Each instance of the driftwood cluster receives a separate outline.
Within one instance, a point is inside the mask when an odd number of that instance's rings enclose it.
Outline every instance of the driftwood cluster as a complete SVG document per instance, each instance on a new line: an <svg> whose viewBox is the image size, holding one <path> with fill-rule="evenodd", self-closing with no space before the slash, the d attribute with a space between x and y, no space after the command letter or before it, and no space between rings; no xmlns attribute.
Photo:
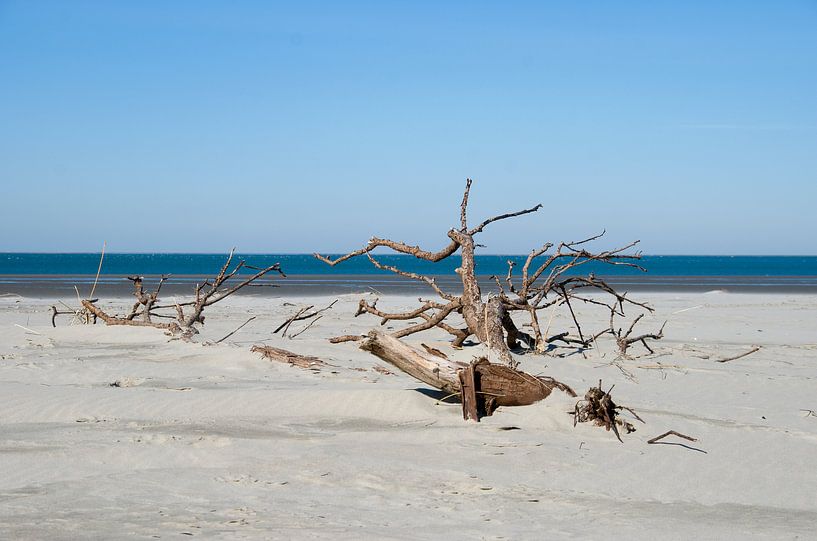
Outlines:
<svg viewBox="0 0 817 541"><path fill-rule="evenodd" d="M510 260L505 277L492 276L497 292L484 296L479 283L475 260L476 236L492 223L537 212L542 205L491 217L474 226L468 226L468 206L471 184L468 179L460 206L459 227L448 230L448 244L436 252L385 238L373 237L362 248L335 258L314 254L317 259L334 266L355 257L366 256L376 268L427 284L441 300L421 300L417 308L403 312L387 312L377 307L377 301L360 300L355 316L370 314L380 318L381 325L404 320L408 325L389 334L373 331L366 336L349 335L334 337L331 342L361 341L361 347L420 380L461 399L465 419L476 419L491 414L497 406L530 404L548 396L555 387L575 397L570 387L550 378L531 375L517 370L518 363L511 353L523 345L538 354L548 353L556 342L584 351L595 346L597 339L608 333L614 337L620 357L627 357L630 346L639 342L652 354L648 341L662 339L664 326L656 333L633 334L635 326L652 307L631 299L594 274L578 275L575 270L592 262L643 269L637 263L641 253L628 253L639 241L611 250L593 252L586 247L605 233L574 242L547 243L529 253L520 269ZM379 247L434 263L453 257L459 257L458 273L462 286L458 292L444 291L433 277L403 270L379 261L373 253ZM480 356L469 364L452 361L441 350L424 345L425 353L402 343L399 339L437 327L453 336L452 346L459 349L471 336L483 344L498 364ZM614 404L609 391L603 392L600 385L588 391L573 412L575 422L593 422L619 435L619 426L628 432L636 429L616 416L624 408L638 418L632 410ZM574 308L577 303L599 305L610 312L609 326L590 335L584 331ZM560 307L568 312L574 328L550 333L554 311ZM624 317L627 306L642 310L625 331L615 325L615 317ZM514 320L513 314L525 314L531 333L523 331ZM543 329L539 312L550 310L550 320ZM462 324L451 321L455 314L461 317Z"/></svg>
<svg viewBox="0 0 817 541"><path fill-rule="evenodd" d="M395 313L379 309L376 301L360 300L355 316L369 314L380 318L381 325L397 321L408 324L388 334L374 329L366 335L349 335L330 338L333 343L358 341L360 348L373 354L415 378L461 400L464 419L478 420L493 413L498 407L528 405L548 397L555 388L576 398L574 389L550 377L532 375L518 370L513 350L547 354L556 348L556 343L581 352L596 346L597 340L608 333L615 341L619 357L628 357L629 348L637 343L653 353L648 341L662 339L664 326L654 333L634 334L635 326L652 307L629 298L593 273L579 274L575 271L592 262L613 266L620 265L643 270L637 263L641 253L630 251L638 241L610 250L592 252L587 246L605 233L574 242L546 243L528 253L520 268L511 260L504 277L492 276L496 290L487 296L481 291L475 259L476 237L494 222L536 213L542 205L491 217L469 226L468 203L472 182L467 181L459 210L459 226L447 231L447 244L437 252L384 238L373 237L361 249L333 258L314 253L316 258L332 266L363 255L378 269L427 284L440 300L421 300L415 309ZM153 291L146 290L142 276L130 276L135 301L127 315L112 315L98 305L98 299L80 299L82 308L65 312L53 307L52 324L59 314L71 313L88 323L101 319L105 324L155 327L186 338L198 333L196 326L204 323L204 310L269 273L285 275L278 264L263 268L252 267L241 261L233 266L233 251L215 277L196 285L192 300L162 304L159 296L168 276L162 276ZM574 423L591 422L614 432L620 441L620 429L628 433L636 429L618 416L623 409L640 419L632 409L617 405L600 384L590 389L573 409ZM460 258L457 272L462 286L456 291L444 291L433 277L411 272L381 262L373 253L379 247L434 263L453 257ZM461 349L471 337L488 350L469 363L451 360L445 352L422 343L424 352L402 342L401 338L437 327L452 335L451 347ZM324 308L303 307L273 331L292 338L307 330L337 301ZM257 346L251 349L269 359L315 370L327 365L321 360L269 346ZM599 306L609 311L609 326L591 334L582 328L575 306L580 303ZM568 314L572 327L551 332L551 324L557 308ZM616 325L615 318L624 318L627 306L641 312L624 330ZM245 268L256 272L233 285L227 283ZM293 323L306 321L298 332L289 331ZM542 310L549 310L549 319L544 326L541 319ZM527 320L520 326L513 316Z"/></svg>
<svg viewBox="0 0 817 541"><path fill-rule="evenodd" d="M272 272L285 276L278 263L262 268L250 266L243 259L233 265L234 249L229 254L223 266L215 277L195 285L193 298L187 301L164 304L160 302L160 293L163 285L168 279L167 275L162 275L154 290L149 292L145 290L143 277L137 276L127 277L135 285L133 294L136 300L128 313L124 315L112 315L97 305L98 299L81 299L82 310L75 314L87 314L84 322L95 322L101 319L106 325L117 326L142 326L162 329L186 339L198 333L196 326L205 324L204 310ZM252 275L236 283L230 283L243 268L255 271ZM52 324L55 324L55 317L62 312L52 306Z"/></svg>

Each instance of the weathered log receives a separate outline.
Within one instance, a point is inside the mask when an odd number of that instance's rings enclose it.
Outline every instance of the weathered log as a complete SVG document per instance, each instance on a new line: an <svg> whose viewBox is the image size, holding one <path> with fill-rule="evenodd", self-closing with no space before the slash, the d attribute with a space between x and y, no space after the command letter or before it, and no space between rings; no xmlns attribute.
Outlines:
<svg viewBox="0 0 817 541"><path fill-rule="evenodd" d="M373 329L360 344L360 348L371 353L421 381L436 388L452 394L460 394L460 385L457 371L467 367L467 364L427 354L405 344L395 337Z"/></svg>
<svg viewBox="0 0 817 541"><path fill-rule="evenodd" d="M486 358L480 358L469 364L426 354L405 344L398 339L374 329L362 343L360 347L423 382L452 395L460 395L463 403L463 415L466 420L489 416L500 406L519 406L532 404L548 397L555 387L575 397L576 393L567 385L547 377L537 377L504 365L490 363Z"/></svg>

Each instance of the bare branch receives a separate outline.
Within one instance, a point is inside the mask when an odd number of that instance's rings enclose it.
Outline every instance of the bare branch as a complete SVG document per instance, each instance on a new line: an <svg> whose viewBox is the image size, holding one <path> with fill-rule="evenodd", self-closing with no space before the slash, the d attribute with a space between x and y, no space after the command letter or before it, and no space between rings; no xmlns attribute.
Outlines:
<svg viewBox="0 0 817 541"><path fill-rule="evenodd" d="M424 282L430 286L440 297L449 301L453 301L457 299L457 297L443 292L436 283L435 279L415 273L403 271L395 267L378 262L368 251L366 254L371 263L377 268L383 270L387 270L404 277Z"/></svg>
<svg viewBox="0 0 817 541"><path fill-rule="evenodd" d="M468 200L472 181L469 177L466 181L466 186L461 204L461 231L466 233L467 229L467 210Z"/></svg>
<svg viewBox="0 0 817 541"><path fill-rule="evenodd" d="M216 343L220 343L227 339L228 338L233 335L242 328L249 323L254 320L258 316L252 316L238 327L234 330L220 339L215 342Z"/></svg>
<svg viewBox="0 0 817 541"><path fill-rule="evenodd" d="M671 430L666 432L647 441L648 444L654 444L665 437L670 435L674 435L683 439L694 442L698 441L697 439L683 434L673 430Z"/></svg>
<svg viewBox="0 0 817 541"><path fill-rule="evenodd" d="M535 212L542 208L543 204L539 204L534 207L527 209L515 212L505 214L486 219L478 226L468 231L468 235L472 236L481 232L485 227L491 223L502 220L527 214Z"/></svg>
<svg viewBox="0 0 817 541"><path fill-rule="evenodd" d="M722 359L716 360L716 362L723 363L739 359L754 353L760 350L762 348L759 346L754 346L751 350L738 355L733 356Z"/></svg>
<svg viewBox="0 0 817 541"><path fill-rule="evenodd" d="M453 241L444 248L436 252L431 252L423 250L418 246L410 246L404 243L373 237L365 247L334 259L322 255L317 253L313 254L315 258L331 266L334 266L344 261L370 252L378 247L387 247L397 252L413 256L417 258L432 262L437 262L451 256L459 248L459 244Z"/></svg>

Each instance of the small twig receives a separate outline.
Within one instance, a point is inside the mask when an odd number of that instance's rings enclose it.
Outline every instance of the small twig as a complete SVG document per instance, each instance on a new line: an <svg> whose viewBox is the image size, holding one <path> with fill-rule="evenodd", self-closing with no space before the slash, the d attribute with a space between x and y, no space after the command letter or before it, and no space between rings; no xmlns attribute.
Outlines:
<svg viewBox="0 0 817 541"><path fill-rule="evenodd" d="M814 412L816 411L809 409L800 409L801 412L805 412L807 414L803 417L808 417L810 416L817 417L817 413Z"/></svg>
<svg viewBox="0 0 817 541"><path fill-rule="evenodd" d="M258 316L252 316L246 321L234 330L222 338L216 341L215 343L220 343L228 338L234 334L239 330L242 328L257 317Z"/></svg>
<svg viewBox="0 0 817 541"><path fill-rule="evenodd" d="M425 350L427 352L432 355L448 360L448 356L440 350L436 348L431 347L424 343L421 343L421 345Z"/></svg>
<svg viewBox="0 0 817 541"><path fill-rule="evenodd" d="M723 363L739 359L754 353L760 350L762 348L759 346L754 346L750 351L734 356L716 360L715 362Z"/></svg>
<svg viewBox="0 0 817 541"><path fill-rule="evenodd" d="M307 330L316 322L324 316L320 315L308 323L305 327L296 333L294 334L290 334L289 337L291 339L296 337L303 333Z"/></svg>
<svg viewBox="0 0 817 541"><path fill-rule="evenodd" d="M671 313L675 315L688 311L696 309L701 308L704 306L702 305L698 305L696 306L690 307L678 310L674 312Z"/></svg>
<svg viewBox="0 0 817 541"><path fill-rule="evenodd" d="M93 298L94 294L98 281L101 271L105 254L106 245L106 241L103 241L103 245L100 259L98 268L94 282L91 290L88 298Z"/></svg>
<svg viewBox="0 0 817 541"><path fill-rule="evenodd" d="M689 441L695 442L699 441L695 438L685 435L673 430L671 430L666 432L647 441L648 444L652 444L656 443L660 440L669 435L674 435L681 438L688 440Z"/></svg>
<svg viewBox="0 0 817 541"><path fill-rule="evenodd" d="M314 304L301 309L280 325L273 332L274 335L283 329L282 335L286 336L289 328L293 322L300 321L312 318L333 307L338 301L336 298L332 303L322 309L316 310L310 313L305 313L314 307ZM311 324L298 333L299 334L308 328ZM295 337L291 335L290 338Z"/></svg>
<svg viewBox="0 0 817 541"><path fill-rule="evenodd" d="M287 331L289 326L295 321L303 314L310 309L313 308L313 304L308 306L300 309L292 316L286 320L273 331L273 334L276 334L283 329L283 334L285 335Z"/></svg>
<svg viewBox="0 0 817 541"><path fill-rule="evenodd" d="M634 410L629 407L623 406L616 406L620 409L625 410L629 412L639 421L643 424L647 424L645 422Z"/></svg>
<svg viewBox="0 0 817 541"><path fill-rule="evenodd" d="M71 309L68 311L59 311L56 306L57 305L51 305L52 314L51 323L52 321L52 327L56 328L56 316L64 314L71 314L76 315L78 310Z"/></svg>
<svg viewBox="0 0 817 541"><path fill-rule="evenodd" d="M14 325L17 327L22 329L32 334L39 335L41 335L42 334L38 332L21 325L15 323Z"/></svg>

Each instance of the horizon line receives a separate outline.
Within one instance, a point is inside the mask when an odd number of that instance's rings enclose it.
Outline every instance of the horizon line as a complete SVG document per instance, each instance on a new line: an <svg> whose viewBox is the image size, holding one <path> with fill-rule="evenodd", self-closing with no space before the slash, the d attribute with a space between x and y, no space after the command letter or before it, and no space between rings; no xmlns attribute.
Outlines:
<svg viewBox="0 0 817 541"><path fill-rule="evenodd" d="M756 254L740 253L736 254L722 253L697 254L691 253L640 253L640 257L817 257L817 254ZM254 256L312 256L316 253L329 256L338 256L345 255L350 252L334 252L328 251L306 252L241 252L236 250L235 255ZM229 255L229 251L225 252L177 252L173 251L163 252L132 251L134 252L106 251L105 255L197 255L220 256ZM47 251L0 251L0 255L100 255L102 251L69 251L65 252ZM530 253L477 253L476 256L510 257L527 257ZM397 253L381 254L388 255L414 257L410 254Z"/></svg>

